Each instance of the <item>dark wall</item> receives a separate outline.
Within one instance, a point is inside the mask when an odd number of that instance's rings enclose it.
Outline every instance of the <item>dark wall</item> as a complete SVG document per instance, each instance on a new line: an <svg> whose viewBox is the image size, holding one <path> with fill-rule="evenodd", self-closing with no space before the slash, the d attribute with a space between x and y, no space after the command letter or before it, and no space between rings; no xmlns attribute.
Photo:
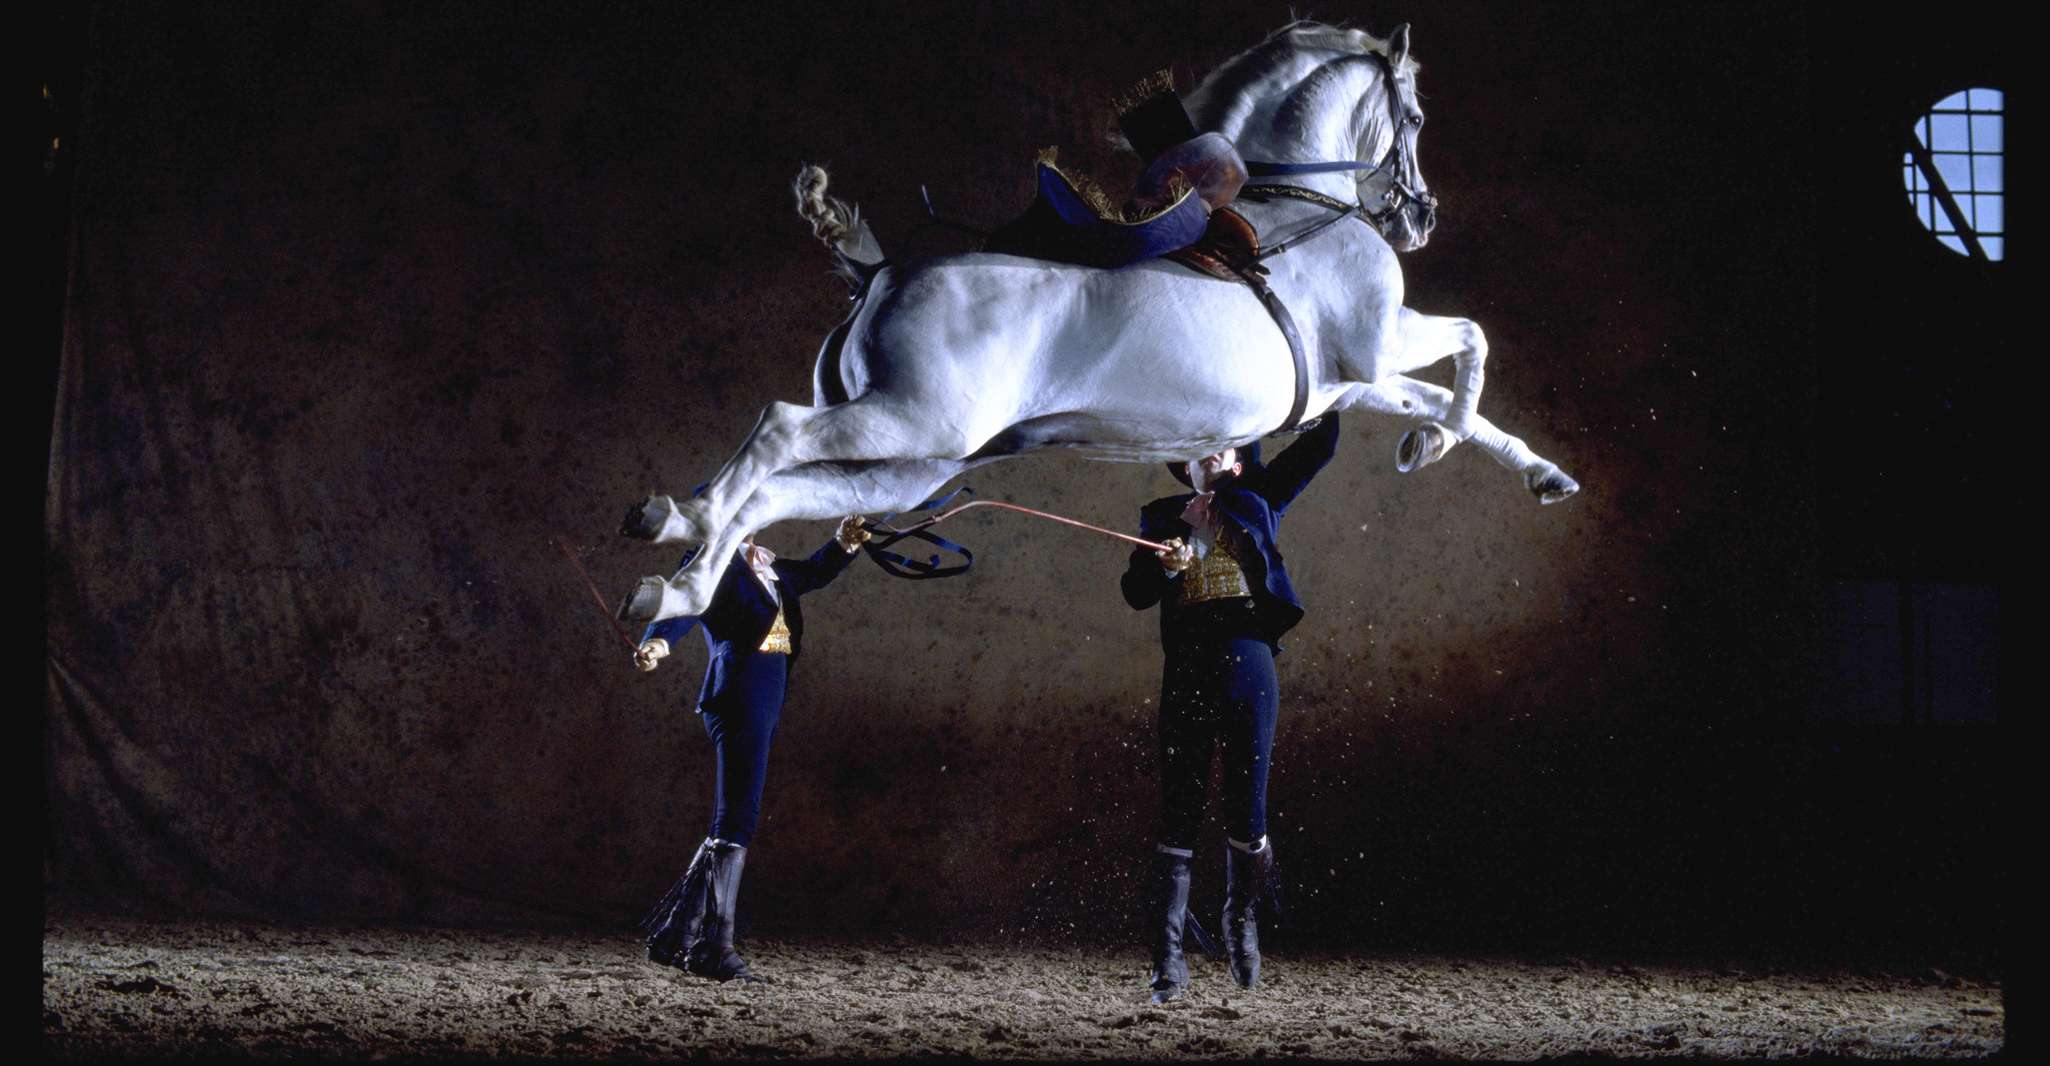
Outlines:
<svg viewBox="0 0 2050 1066"><path fill-rule="evenodd" d="M100 903L334 919L626 921L662 888L702 833L711 789L707 744L688 708L702 652L637 676L552 538L575 543L608 597L675 560L610 533L623 503L702 482L770 400L808 398L811 354L846 304L785 188L800 161L824 161L900 257L965 247L919 215L920 182L952 212L991 223L1024 206L1036 147L1116 176L1131 172L1104 141L1107 100L1161 65L1198 74L1288 20L1284 4L1162 10L1080 5L760 16L498 5L111 7L90 18L47 514L49 887ZM1864 44L1776 4L1731 12L1392 4L1315 12L1380 31L1410 20L1430 117L1421 155L1444 219L1430 247L1406 260L1411 306L1478 320L1492 341L1485 411L1582 481L1579 498L1539 509L1512 475L1467 449L1414 476L1392 472L1397 425L1361 417L1283 534L1311 617L1289 642L1272 802L1299 933L1355 942L1849 944L1913 888L1926 906L1889 924L1888 944L1976 944L1944 916L1994 883L1989 837L1942 828L1988 801L1992 744L1852 739L1827 724L1842 696L1832 580L1916 575L1858 517L1881 486L1845 449L1876 430L1859 412L1891 375L1930 374L1917 348L1860 368L1904 295L1856 279L1954 266L1916 251L1892 137L1869 94L1839 86ZM1153 623L1116 597L1122 550L1020 519L971 517L951 529L980 559L960 581L897 583L864 566L806 605L812 629L776 750L747 896L758 929L1126 935L1152 830ZM1173 484L1157 469L1046 457L998 465L971 478L978 492L1117 525ZM2005 469L1987 420L1967 427L1983 466L1917 459L1923 494L1886 496L1903 516L1961 504ZM1942 871L1905 886L1851 861L1903 846L1937 854ZM1969 421L1902 399L1884 451ZM1930 300L1965 307L2001 275L1982 271ZM764 535L785 553L823 540L822 522ZM1929 534L1915 559L1951 557L1965 546ZM1888 811L1883 832L1855 824L1871 801Z"/></svg>

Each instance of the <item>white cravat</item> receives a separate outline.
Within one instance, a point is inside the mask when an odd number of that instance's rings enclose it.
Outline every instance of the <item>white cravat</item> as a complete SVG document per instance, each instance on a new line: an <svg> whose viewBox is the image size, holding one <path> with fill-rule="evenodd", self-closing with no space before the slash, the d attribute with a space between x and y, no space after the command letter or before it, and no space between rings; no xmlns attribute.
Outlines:
<svg viewBox="0 0 2050 1066"><path fill-rule="evenodd" d="M755 576L761 583L772 599L780 606L780 597L776 585L778 577L771 566L776 557L773 551L758 545L748 545L743 550L743 556Z"/></svg>
<svg viewBox="0 0 2050 1066"><path fill-rule="evenodd" d="M1192 528L1190 541L1195 558L1205 558L1213 545L1220 526L1221 518L1214 504L1215 491L1197 492L1179 517Z"/></svg>

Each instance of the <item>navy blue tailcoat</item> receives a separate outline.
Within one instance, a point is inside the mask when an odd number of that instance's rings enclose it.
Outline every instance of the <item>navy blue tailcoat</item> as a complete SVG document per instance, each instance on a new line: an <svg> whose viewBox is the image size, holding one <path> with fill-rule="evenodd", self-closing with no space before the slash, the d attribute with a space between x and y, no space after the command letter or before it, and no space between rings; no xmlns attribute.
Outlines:
<svg viewBox="0 0 2050 1066"><path fill-rule="evenodd" d="M709 656L707 672L698 698L699 708L725 694L736 658L755 653L770 630L778 608L777 604L753 573L742 552L738 551L724 574L704 615L672 618L649 624L642 637L643 642L657 637L667 640L673 649L691 629L702 623ZM787 628L791 631L792 661L802 651L803 620L800 597L831 582L859 555L842 550L836 540L830 540L805 560L776 559L772 563ZM688 554L680 568L691 560Z"/></svg>
<svg viewBox="0 0 2050 1066"><path fill-rule="evenodd" d="M1305 431L1269 464L1248 463L1243 473L1216 490L1212 507L1237 526L1254 549L1253 558L1240 560L1253 592L1256 621L1262 637L1279 653L1281 636L1299 622L1305 612L1288 576L1276 541L1278 521L1310 481L1334 456L1339 434L1338 415L1326 414L1312 430ZM1162 601L1172 580L1152 549L1134 549L1120 586L1127 601L1134 609L1146 609ZM1180 516L1194 496L1193 492L1157 499L1141 508L1140 536L1157 542L1174 536L1187 540L1194 531ZM1163 609L1160 619L1165 639L1172 612Z"/></svg>

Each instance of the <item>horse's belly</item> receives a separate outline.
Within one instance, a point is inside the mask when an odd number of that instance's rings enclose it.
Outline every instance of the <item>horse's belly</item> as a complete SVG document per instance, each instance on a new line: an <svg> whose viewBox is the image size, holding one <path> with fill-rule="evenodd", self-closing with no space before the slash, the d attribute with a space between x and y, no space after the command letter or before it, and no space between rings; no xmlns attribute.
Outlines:
<svg viewBox="0 0 2050 1066"><path fill-rule="evenodd" d="M1025 447L1065 446L1120 459L1184 458L1251 439L1279 427L1292 404L1296 373L1290 351L1277 325L1249 289L1157 263L1108 272L993 256L966 256L909 270L863 314L857 383L931 405L942 418L958 407L991 432L1025 424L1042 431L1019 436Z"/></svg>
<svg viewBox="0 0 2050 1066"><path fill-rule="evenodd" d="M1088 295L1089 313L1073 316L1069 328L1052 340L1047 353L1051 375L1073 384L1083 406L1114 422L1129 425L1132 442L1174 440L1180 447L1241 440L1275 429L1287 415L1295 390L1295 364L1282 332L1248 287L1188 276L1177 269L1174 273L1141 272L1122 287L1099 283Z"/></svg>

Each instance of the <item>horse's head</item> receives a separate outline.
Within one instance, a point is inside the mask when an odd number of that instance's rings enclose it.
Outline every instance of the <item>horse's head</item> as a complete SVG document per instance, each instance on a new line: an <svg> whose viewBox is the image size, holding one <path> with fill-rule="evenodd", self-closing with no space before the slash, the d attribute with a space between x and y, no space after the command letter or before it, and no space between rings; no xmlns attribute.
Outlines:
<svg viewBox="0 0 2050 1066"><path fill-rule="evenodd" d="M1350 190L1339 172L1269 171L1291 175L1287 179L1340 197L1349 191L1392 247L1404 252L1424 246L1435 223L1436 198L1428 191L1417 162L1417 140L1423 122L1407 25L1400 26L1384 41L1360 30L1298 20L1221 66L1203 79L1185 101L1198 128L1216 131L1233 140L1246 160L1288 165L1354 163Z"/></svg>
<svg viewBox="0 0 2050 1066"><path fill-rule="evenodd" d="M1360 172L1356 181L1360 203L1389 244L1400 252L1424 247L1435 224L1437 200L1425 184L1417 159L1417 143L1424 117L1416 87L1416 65L1409 57L1409 27L1405 23L1391 33L1383 59L1383 106L1376 108L1365 98L1359 140L1360 161L1376 161L1373 169Z"/></svg>

